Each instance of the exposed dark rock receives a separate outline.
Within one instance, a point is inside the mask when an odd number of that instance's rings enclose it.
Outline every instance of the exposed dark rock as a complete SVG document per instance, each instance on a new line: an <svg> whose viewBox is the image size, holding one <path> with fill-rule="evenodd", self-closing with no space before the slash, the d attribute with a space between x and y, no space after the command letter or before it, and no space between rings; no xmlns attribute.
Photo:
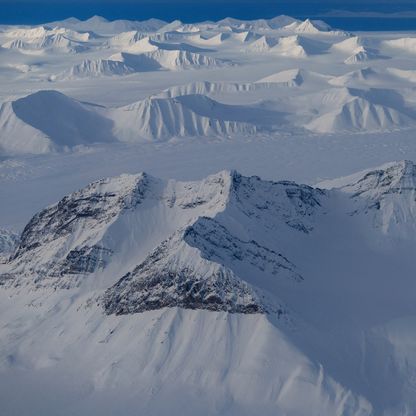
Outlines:
<svg viewBox="0 0 416 416"><path fill-rule="evenodd" d="M103 306L107 314L121 314L136 313L166 307L179 307L189 309L205 309L215 311L226 311L232 313L262 313L266 312L254 290L247 284L238 278L227 268L198 258L198 253L194 253L194 260L188 264L181 257L187 245L182 241L182 232L165 241L147 257L145 261L121 279L113 286L106 291L103 297Z"/></svg>
<svg viewBox="0 0 416 416"><path fill-rule="evenodd" d="M81 247L80 249L72 250L69 252L60 268L62 275L69 274L79 274L92 273L99 269L103 269L106 265L112 253L112 251L106 248L99 246L94 246L92 247Z"/></svg>

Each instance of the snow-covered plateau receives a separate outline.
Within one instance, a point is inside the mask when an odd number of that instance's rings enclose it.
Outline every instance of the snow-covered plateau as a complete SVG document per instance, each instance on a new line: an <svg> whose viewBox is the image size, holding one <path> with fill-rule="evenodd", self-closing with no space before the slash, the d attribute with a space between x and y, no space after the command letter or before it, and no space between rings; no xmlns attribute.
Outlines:
<svg viewBox="0 0 416 416"><path fill-rule="evenodd" d="M416 65L416 34L411 32L348 32L314 20L301 21L287 16L249 21L227 18L218 22L113 21L96 16L84 21L73 18L36 26L0 26L0 416L88 416L95 415L196 416L411 416L416 414Z"/></svg>

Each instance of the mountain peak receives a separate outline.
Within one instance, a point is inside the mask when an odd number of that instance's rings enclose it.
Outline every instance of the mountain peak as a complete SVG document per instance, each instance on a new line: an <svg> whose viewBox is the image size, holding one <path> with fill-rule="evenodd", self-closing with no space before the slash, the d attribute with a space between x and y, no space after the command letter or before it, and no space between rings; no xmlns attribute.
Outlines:
<svg viewBox="0 0 416 416"><path fill-rule="evenodd" d="M172 276L169 284L177 285L187 271L198 280L205 274L213 286L220 275L233 287L241 289L241 295L247 294L245 271L240 268L244 262L259 273L269 275L289 275L291 279L300 280L293 264L263 237L272 231L309 233L313 228L313 216L320 208L321 191L294 183L262 181L258 176L246 177L232 170L223 171L194 182L163 181L142 173L136 175L126 174L93 182L81 190L73 193L35 215L24 229L18 246L9 264L9 273L3 274L3 283L41 287L67 288L82 284L86 276L104 272L113 264L117 265L108 275L109 282L124 275L134 280L149 272ZM220 301L219 310L242 311L238 304ZM159 260L155 263L152 259L155 255ZM264 310L260 306L255 311Z"/></svg>
<svg viewBox="0 0 416 416"><path fill-rule="evenodd" d="M386 164L377 168L360 172L356 174L335 180L325 182L318 185L328 188L337 189L349 195L355 203L353 214L363 213L373 217L372 221L375 226L391 236L413 240L416 230L415 222L416 216L416 166L412 161L403 160Z"/></svg>
<svg viewBox="0 0 416 416"><path fill-rule="evenodd" d="M390 163L389 163L378 168L367 172L355 182L343 187L344 190L354 190L354 195L360 195L365 194L368 192L382 194L401 192L410 190L412 191L416 190L416 166L412 161L406 160Z"/></svg>
<svg viewBox="0 0 416 416"><path fill-rule="evenodd" d="M95 23L105 23L110 22L105 18L103 17L98 15L94 15L85 21L85 22L94 24Z"/></svg>

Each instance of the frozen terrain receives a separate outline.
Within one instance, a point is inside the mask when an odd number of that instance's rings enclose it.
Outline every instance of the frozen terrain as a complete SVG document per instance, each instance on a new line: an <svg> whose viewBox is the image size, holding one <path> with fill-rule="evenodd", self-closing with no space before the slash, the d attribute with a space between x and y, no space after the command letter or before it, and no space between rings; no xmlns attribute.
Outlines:
<svg viewBox="0 0 416 416"><path fill-rule="evenodd" d="M317 20L300 21L286 16L248 21L229 18L217 22L109 21L97 16L84 21L73 18L37 26L0 26L0 415L11 416L162 415L408 416L416 414L416 282L414 278L416 241L416 33L350 33Z"/></svg>

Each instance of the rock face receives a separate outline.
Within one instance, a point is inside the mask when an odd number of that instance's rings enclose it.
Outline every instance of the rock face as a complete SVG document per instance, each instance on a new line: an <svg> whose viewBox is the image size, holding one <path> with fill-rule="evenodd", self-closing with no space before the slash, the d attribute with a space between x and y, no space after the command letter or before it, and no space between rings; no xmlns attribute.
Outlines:
<svg viewBox="0 0 416 416"><path fill-rule="evenodd" d="M345 185L341 189L346 192L351 193L353 197L363 197L372 200L374 204L379 208L383 200L389 195L400 195L408 193L414 193L416 188L416 165L411 161L407 160L385 165L380 168L367 172L355 182Z"/></svg>
<svg viewBox="0 0 416 416"><path fill-rule="evenodd" d="M196 223L186 229L183 235L183 239L188 245L199 249L202 257L207 260L214 260L220 263L230 261L244 262L249 264L261 272L267 270L273 275L277 275L282 270L294 271L295 266L288 261L284 256L266 247L259 245L255 240L244 241L234 236L223 226L213 219L206 217L200 217ZM303 279L299 275L299 280Z"/></svg>
<svg viewBox="0 0 416 416"><path fill-rule="evenodd" d="M190 230L186 230L185 234L175 235L164 242L149 255L146 260L125 276L115 285L106 291L103 299L104 309L107 314L127 314L168 307L179 307L187 309L204 309L216 311L226 311L232 313L257 313L266 311L250 286L236 277L231 270L217 263L211 262L200 257L198 250L191 248L182 240Z"/></svg>
<svg viewBox="0 0 416 416"><path fill-rule="evenodd" d="M23 231L19 244L11 260L13 267L12 276L16 276L14 283L18 285L28 283L27 279L36 286L70 287L79 283L79 277L105 267L113 250L96 243L109 225L116 220L117 216L124 210L134 209L141 201L145 194L148 180L146 175L132 175L122 176L113 180L102 180L92 184L80 191L63 198L60 202L42 211L33 217Z"/></svg>
<svg viewBox="0 0 416 416"><path fill-rule="evenodd" d="M106 291L104 298L104 306L106 313L126 314L174 306L189 309L202 309L240 313L252 313L267 312L267 307L253 289L245 282L238 278L232 270L235 263L246 264L256 270L259 274L266 273L275 276L285 273L298 280L303 279L294 271L296 267L282 255L258 244L255 240L243 241L234 236L223 226L210 217L200 217L193 225L175 234L156 248L145 260L130 273L126 275L115 285Z"/></svg>

